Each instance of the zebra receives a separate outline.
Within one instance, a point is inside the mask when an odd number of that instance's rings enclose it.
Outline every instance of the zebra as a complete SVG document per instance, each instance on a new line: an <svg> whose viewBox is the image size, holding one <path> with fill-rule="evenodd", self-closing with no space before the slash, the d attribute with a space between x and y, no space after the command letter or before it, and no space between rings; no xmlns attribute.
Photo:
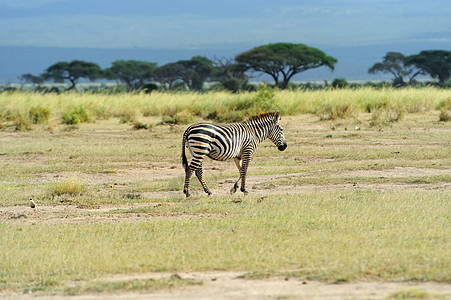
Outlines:
<svg viewBox="0 0 451 300"><path fill-rule="evenodd" d="M240 176L230 191L231 194L235 193L241 179L241 186L240 190L246 195L248 193L245 187L246 175L249 163L259 144L268 138L278 147L278 150L283 151L288 147L283 133L283 129L279 123L280 119L280 115L279 111L275 111L252 116L243 122L221 125L203 122L194 124L188 127L184 133L182 143L182 162L185 172L184 194L188 197L190 196L189 189L190 179L194 172L201 183L204 191L209 195L212 194L203 177L202 165L203 159L207 156L214 160L223 161L233 159L239 171ZM192 155L191 163L189 165L185 151L187 145Z"/></svg>

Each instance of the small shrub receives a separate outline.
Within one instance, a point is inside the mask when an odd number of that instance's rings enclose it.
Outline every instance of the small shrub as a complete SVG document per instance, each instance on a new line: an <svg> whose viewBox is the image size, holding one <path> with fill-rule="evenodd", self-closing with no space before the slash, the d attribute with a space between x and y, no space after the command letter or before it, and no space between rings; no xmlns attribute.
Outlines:
<svg viewBox="0 0 451 300"><path fill-rule="evenodd" d="M320 120L331 120L344 119L352 117L355 117L356 113L356 112L354 108L351 104L345 103L328 103L318 108L315 112L316 115L320 117Z"/></svg>
<svg viewBox="0 0 451 300"><path fill-rule="evenodd" d="M237 97L232 100L226 101L214 106L208 108L208 110L205 110L196 114L207 119L213 120L217 122L238 122L243 120L252 115L276 110L275 99L275 90L267 87L265 83L260 83L259 89L255 96L251 98L247 97Z"/></svg>
<svg viewBox="0 0 451 300"><path fill-rule="evenodd" d="M136 119L136 111L134 110L128 109L125 109L115 116L120 118L119 123L122 124L123 124L135 121Z"/></svg>
<svg viewBox="0 0 451 300"><path fill-rule="evenodd" d="M230 79L223 82L223 84L222 84L225 89L234 93L236 93L241 89L242 85L241 80L236 78L232 78L234 79Z"/></svg>
<svg viewBox="0 0 451 300"><path fill-rule="evenodd" d="M366 110L366 112L371 113L375 111L383 109L387 109L390 105L389 101L387 99L383 99L381 100L368 103L367 103L365 108Z"/></svg>
<svg viewBox="0 0 451 300"><path fill-rule="evenodd" d="M371 120L370 122L370 126L388 126L403 119L405 111L402 107L398 106L396 107L391 107L384 109L380 109L373 111Z"/></svg>
<svg viewBox="0 0 451 300"><path fill-rule="evenodd" d="M81 107L71 109L67 111L62 114L62 123L68 125L77 125L84 122L88 122L89 120L89 116L85 109L84 108L80 106Z"/></svg>
<svg viewBox="0 0 451 300"><path fill-rule="evenodd" d="M275 89L271 89L267 87L265 83L260 83L260 85L257 94L254 99L253 99L251 108L252 108L251 114L256 114L271 111L276 109L275 106Z"/></svg>
<svg viewBox="0 0 451 300"><path fill-rule="evenodd" d="M126 199L132 199L130 200L137 199L141 199L143 198L141 194L137 193L127 193L125 196Z"/></svg>
<svg viewBox="0 0 451 300"><path fill-rule="evenodd" d="M159 89L159 86L157 84L153 83L149 83L147 84L146 84L142 86L142 90L146 93L150 93L155 90L156 91L160 90Z"/></svg>
<svg viewBox="0 0 451 300"><path fill-rule="evenodd" d="M95 106L90 109L91 113L92 111L96 118L97 119L107 120L110 118L110 114L106 106L102 105L98 105L100 106Z"/></svg>
<svg viewBox="0 0 451 300"><path fill-rule="evenodd" d="M139 121L132 121L131 124L133 129L135 130L139 130L143 129L146 130L150 130L154 127L153 126L152 124L145 124Z"/></svg>
<svg viewBox="0 0 451 300"><path fill-rule="evenodd" d="M51 195L53 196L66 195L70 195L74 196L82 194L84 190L84 186L75 175L70 178L56 182L53 186L51 190Z"/></svg>
<svg viewBox="0 0 451 300"><path fill-rule="evenodd" d="M451 120L451 110L441 109L440 112L439 117L439 121L443 122L447 122Z"/></svg>
<svg viewBox="0 0 451 300"><path fill-rule="evenodd" d="M68 125L77 125L81 123L81 121L78 115L74 113L67 112L62 115L62 123Z"/></svg>
<svg viewBox="0 0 451 300"><path fill-rule="evenodd" d="M38 124L47 123L50 116L50 110L47 108L46 108L39 106L35 106L37 107L32 107L29 112L28 115L29 118L33 124Z"/></svg>
<svg viewBox="0 0 451 300"><path fill-rule="evenodd" d="M443 100L438 104L437 109L439 109L440 112L439 117L439 121L441 121L445 122L450 121L451 117L451 98L449 98L444 100Z"/></svg>
<svg viewBox="0 0 451 300"><path fill-rule="evenodd" d="M127 115L125 115L120 117L119 122L121 124L125 124L130 122L131 123L135 122L135 117L133 116Z"/></svg>
<svg viewBox="0 0 451 300"><path fill-rule="evenodd" d="M26 131L31 130L31 121L27 115L18 112L14 114L13 113L12 118L13 126L15 131Z"/></svg>
<svg viewBox="0 0 451 300"><path fill-rule="evenodd" d="M181 111L183 112L178 112L173 115L164 115L160 124L168 124L179 125L190 124L194 122L194 118L190 113L186 111Z"/></svg>
<svg viewBox="0 0 451 300"><path fill-rule="evenodd" d="M345 78L335 78L332 82L331 84L333 88L345 88L349 86L349 84Z"/></svg>

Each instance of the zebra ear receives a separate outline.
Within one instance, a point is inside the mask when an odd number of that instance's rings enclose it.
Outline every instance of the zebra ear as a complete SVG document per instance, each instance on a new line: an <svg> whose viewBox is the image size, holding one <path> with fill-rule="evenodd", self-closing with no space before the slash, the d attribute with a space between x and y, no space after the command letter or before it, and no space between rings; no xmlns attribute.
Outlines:
<svg viewBox="0 0 451 300"><path fill-rule="evenodd" d="M280 120L280 113L277 109L274 114L274 119L278 121Z"/></svg>

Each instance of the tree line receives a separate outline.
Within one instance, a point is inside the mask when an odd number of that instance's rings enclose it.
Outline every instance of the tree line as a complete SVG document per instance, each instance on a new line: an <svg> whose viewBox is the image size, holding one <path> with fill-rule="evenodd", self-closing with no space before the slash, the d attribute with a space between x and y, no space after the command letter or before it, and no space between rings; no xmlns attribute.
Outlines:
<svg viewBox="0 0 451 300"><path fill-rule="evenodd" d="M75 89L77 82L82 79L93 81L100 79L114 80L125 85L128 90L157 89L173 90L181 86L190 90L201 91L205 82L219 82L225 89L235 92L245 89L249 80L255 72L269 75L274 81L274 85L282 89L286 89L294 75L312 69L324 66L333 71L338 60L320 50L303 44L283 43L275 43L256 47L237 55L233 59L217 58L210 59L203 56L195 56L187 60L181 60L160 66L157 63L133 60L118 60L113 62L110 68L102 69L95 63L76 60L69 62L57 62L46 69L41 75L25 74L20 77L21 82L36 84L41 84L46 81L63 82L70 83L68 90ZM393 86L400 86L411 85L415 83L415 78L420 75L428 75L437 80L442 84L451 77L451 51L439 50L423 51L416 55L406 56L398 52L389 52L384 56L382 61L375 64L367 71L372 74L379 73L393 73ZM346 80L338 80L338 86Z"/></svg>

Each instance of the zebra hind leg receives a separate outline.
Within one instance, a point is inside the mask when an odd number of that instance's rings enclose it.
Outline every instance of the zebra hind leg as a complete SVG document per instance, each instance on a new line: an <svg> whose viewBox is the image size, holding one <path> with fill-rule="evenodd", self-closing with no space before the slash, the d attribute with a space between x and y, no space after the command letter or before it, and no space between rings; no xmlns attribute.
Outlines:
<svg viewBox="0 0 451 300"><path fill-rule="evenodd" d="M231 194L237 193L236 192L239 186L239 182L241 178L241 176L235 183L233 187L231 188L230 193Z"/></svg>
<svg viewBox="0 0 451 300"><path fill-rule="evenodd" d="M188 167L185 173L185 180L184 191L183 191L187 198L188 197L190 196L189 189L190 179L193 173L193 170L189 167Z"/></svg>
<svg viewBox="0 0 451 300"><path fill-rule="evenodd" d="M234 158L234 160L240 174L240 176L231 189L230 192L231 195L235 193L236 193L237 190L239 186L238 182L239 183L241 179L241 167L240 163L241 159L239 158Z"/></svg>
<svg viewBox="0 0 451 300"><path fill-rule="evenodd" d="M202 168L200 168L196 170L195 173L203 188L205 192L206 193L207 193L209 197L212 194L205 181L203 178L203 173Z"/></svg>

